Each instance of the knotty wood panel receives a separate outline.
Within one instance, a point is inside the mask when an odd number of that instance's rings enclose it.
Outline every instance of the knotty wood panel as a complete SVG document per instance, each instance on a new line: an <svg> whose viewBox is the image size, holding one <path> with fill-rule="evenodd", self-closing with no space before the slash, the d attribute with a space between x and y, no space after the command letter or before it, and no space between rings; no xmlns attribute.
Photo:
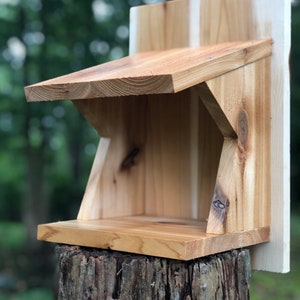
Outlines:
<svg viewBox="0 0 300 300"><path fill-rule="evenodd" d="M144 167L145 143L146 113L147 99L143 96L139 97L124 97L121 102L118 98L109 99L97 99L73 100L74 103L83 115L95 128L101 137L99 146L96 155L78 218L83 220L103 218L108 217L140 214L144 213L145 174Z"/></svg>

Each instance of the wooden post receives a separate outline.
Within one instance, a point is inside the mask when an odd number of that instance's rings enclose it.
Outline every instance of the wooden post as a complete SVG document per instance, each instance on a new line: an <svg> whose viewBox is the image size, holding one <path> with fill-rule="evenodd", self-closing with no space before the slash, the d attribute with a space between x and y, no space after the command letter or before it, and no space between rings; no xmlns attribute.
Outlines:
<svg viewBox="0 0 300 300"><path fill-rule="evenodd" d="M91 248L82 248L78 246L64 246L56 246L59 263L59 289L58 300L87 299L135 299L139 300L146 299L249 299L249 287L251 271L249 249L239 249L184 262L176 260L138 255L129 254L122 252L110 251Z"/></svg>

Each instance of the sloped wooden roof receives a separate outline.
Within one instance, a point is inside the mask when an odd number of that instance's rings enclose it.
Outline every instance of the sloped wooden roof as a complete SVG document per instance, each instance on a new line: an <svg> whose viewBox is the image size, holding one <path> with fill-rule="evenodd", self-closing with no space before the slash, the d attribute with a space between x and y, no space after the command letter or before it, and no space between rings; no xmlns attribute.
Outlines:
<svg viewBox="0 0 300 300"><path fill-rule="evenodd" d="M228 43L195 48L181 48L162 51L147 52L136 54L69 74L28 86L25 89L27 101L39 101L73 99L83 99L103 97L155 94L174 93L185 89L265 57L271 55L271 46L272 42L269 38L268 40L260 40L241 42Z"/></svg>

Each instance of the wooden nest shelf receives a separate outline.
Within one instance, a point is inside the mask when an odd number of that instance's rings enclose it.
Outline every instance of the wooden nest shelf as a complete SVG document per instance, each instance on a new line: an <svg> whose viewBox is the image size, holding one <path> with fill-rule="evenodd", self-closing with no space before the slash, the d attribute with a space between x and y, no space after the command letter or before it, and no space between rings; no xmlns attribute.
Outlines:
<svg viewBox="0 0 300 300"><path fill-rule="evenodd" d="M228 233L220 235L206 233L206 222L194 220L140 216L134 216L130 217L123 217L84 221L82 220L76 220L53 223L39 226L39 239L51 242L107 249L148 255L183 260L188 260L228 250L240 248L268 241L270 232L268 227L259 228L251 230Z"/></svg>
<svg viewBox="0 0 300 300"><path fill-rule="evenodd" d="M101 138L77 220L39 225L38 236L40 240L116 250L186 260L232 249L269 241L270 229L270 70L271 40L236 42L196 48L182 48L136 54L124 58L26 87L25 92L28 101L40 101L70 99L88 121L98 132Z"/></svg>

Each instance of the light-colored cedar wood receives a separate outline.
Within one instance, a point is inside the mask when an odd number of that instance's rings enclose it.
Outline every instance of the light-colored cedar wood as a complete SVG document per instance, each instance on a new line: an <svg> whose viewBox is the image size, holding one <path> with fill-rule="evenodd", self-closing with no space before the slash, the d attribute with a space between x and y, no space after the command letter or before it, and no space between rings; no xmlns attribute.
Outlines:
<svg viewBox="0 0 300 300"><path fill-rule="evenodd" d="M264 59L211 80L204 84L196 86L199 96L218 125L224 136L228 137L224 143L217 178L215 191L208 223L208 233L218 233L229 232L239 230L247 230L251 228L266 226L270 221L270 184L268 179L270 175L270 124L264 120L270 120L270 86L269 59ZM235 133L238 137L237 141L231 138ZM225 119L232 127L223 123ZM221 116L225 113L227 118ZM227 217L224 213L228 211Z"/></svg>
<svg viewBox="0 0 300 300"><path fill-rule="evenodd" d="M75 105L96 129L102 137L107 137L111 139L111 147L109 153L97 153L95 168L99 168L98 160L105 156L106 160L99 170L92 171L92 179L95 173L100 173L87 186L82 209L77 218L82 219L138 214L207 219L208 199L212 199L213 191L212 185L215 181L220 152L221 138L214 126L203 109L199 109L200 105L191 95L189 91L184 91L173 95L134 97L126 97L121 100L113 98L109 100L97 99L74 100ZM236 136L221 110L214 108L214 117L216 122L225 136ZM128 167L124 169L124 162L134 151L135 153ZM98 209L88 214L89 207ZM202 129L212 127L211 132ZM199 148L198 153L194 153L195 149ZM200 164L197 170L197 160Z"/></svg>
<svg viewBox="0 0 300 300"><path fill-rule="evenodd" d="M98 215L102 218L129 215L143 214L145 210L144 206L145 182L145 142L146 114L147 98L143 97L125 97L121 100L116 98L106 99L97 99L75 100L73 102L86 119L95 127L101 137L99 146L88 184L85 191L84 200L78 218L83 219L95 219ZM101 147L103 137L110 140L109 148ZM95 208L98 211L87 212ZM105 162L101 162L105 155Z"/></svg>
<svg viewBox="0 0 300 300"><path fill-rule="evenodd" d="M217 172L223 137L196 93L189 89L173 95L148 95L146 136L145 157L145 214L149 215L192 218L203 220L207 218Z"/></svg>
<svg viewBox="0 0 300 300"><path fill-rule="evenodd" d="M151 52L136 54L117 60L83 70L67 75L59 77L26 87L25 92L28 101L39 101L69 99L82 99L119 96L172 93L180 91L202 82L223 74L227 72L267 56L271 56L271 45L272 41L270 39L257 41L237 42L226 44L222 44L201 48L183 48L167 50L162 52Z"/></svg>
<svg viewBox="0 0 300 300"><path fill-rule="evenodd" d="M261 26L265 26L264 22L265 21L259 18L256 20L258 12L256 7L257 3L262 6L261 8L265 7L262 1L244 0L243 1L237 0L224 0L226 1L218 0L200 0L200 8L199 6L200 14L200 19L190 22L199 22L199 39L200 45L207 45L239 40L248 40L257 36L257 31L262 29L260 28L255 28L254 26L256 22ZM272 35L268 34L269 38Z"/></svg>
<svg viewBox="0 0 300 300"><path fill-rule="evenodd" d="M102 205L101 198L99 198L99 194L102 192L98 189L100 188L99 181L102 175L102 172L109 147L110 143L110 138L102 137L100 140L89 178L86 189L80 208L77 219L88 220L94 219L98 219L102 218Z"/></svg>
<svg viewBox="0 0 300 300"><path fill-rule="evenodd" d="M239 230L246 230L251 228L267 226L270 222L270 184L269 180L270 176L270 123L265 121L270 119L270 86L269 82L270 75L269 71L270 59L264 59L219 77L207 82L208 86L212 92L237 133L238 137L237 143L232 161L232 174L228 173L228 169L221 170L221 159L217 181L221 178L224 184L230 186L231 201L226 220L226 231ZM235 81L235 85L230 84ZM223 190L228 190L224 186Z"/></svg>
<svg viewBox="0 0 300 300"><path fill-rule="evenodd" d="M202 101L217 125L223 136L229 138L237 138L237 132L235 128L235 123L229 118L228 120L228 112L224 115L224 108L221 107L219 102L218 101L214 96L210 90L206 83L195 85L194 89L197 90L197 93L199 97Z"/></svg>
<svg viewBox="0 0 300 300"><path fill-rule="evenodd" d="M155 15L158 11L166 16L172 4L172 15L175 20L181 16L183 3L190 8L187 18L176 23L176 30L183 32L188 25L188 43L185 36L182 40L183 47L211 45L220 43L254 39L272 38L274 42L271 63L271 151L270 157L271 165L271 242L266 244L254 247L252 263L253 268L278 272L287 272L289 268L289 213L290 209L289 200L290 196L289 187L289 138L289 64L291 7L290 0L274 0L271 6L268 1L254 0L185 0L181 1L172 1L151 6L148 10L141 7L135 8L131 15L130 53L153 50L161 50L162 43L156 44L152 38L157 36L157 31L153 23L142 21L150 18L147 14ZM171 28L172 20L165 23L159 22L160 32L164 33L166 40L172 41L173 32ZM141 27L144 31L136 31L133 27ZM147 33L147 40L142 37ZM169 48L176 45L167 44Z"/></svg>
<svg viewBox="0 0 300 300"><path fill-rule="evenodd" d="M194 122L198 122L197 144L194 142L191 147L198 154L192 157L192 169L190 170L196 169L191 180L195 180L197 189L195 192L197 196L198 202L194 201L198 204L196 217L200 220L207 220L213 195L222 148L224 137L221 132L219 127L218 127L205 106L202 99L199 99L199 95L196 85L191 91L197 96L198 111L194 110L194 114L196 114ZM222 115L222 119L226 121L226 116Z"/></svg>
<svg viewBox="0 0 300 300"><path fill-rule="evenodd" d="M231 185L229 179L235 180L234 171L239 171L239 164L234 164L235 159L224 149L218 166L223 137L221 131L227 137L223 145L233 145L233 156L238 151L236 135L240 135L241 143L246 144L249 140L241 135L245 126L236 125L244 122L239 113L231 114L221 107L227 102L219 94L229 81L234 81L237 76L246 81L250 79L243 72L245 67L228 73L222 84L218 82L219 78L173 95L154 95L134 97L124 97L120 99L98 99L74 100L74 103L100 134L107 136L115 143L114 152L100 154L99 157L111 155L111 159L106 158L106 169L99 170L98 182L88 184L86 198L90 194L89 189L95 189L98 193L90 203L83 204L82 209L88 210L95 205L102 220L72 222L43 225L39 227L39 238L43 240L107 248L117 250L182 259L188 259L234 248L268 241L268 226L247 230L239 223L247 215L252 220L253 215L246 209L243 215L231 210L230 222L214 224L214 217L209 218L209 231L216 233L226 232L224 236L206 233L206 223L200 222L208 216L209 202L213 195L213 184L216 180L218 167L218 177L215 192L219 197L224 191L231 200L236 198L232 195L239 186ZM138 143L140 151L139 156L133 156L134 164L129 167L127 175L122 177L121 166L127 160L128 154L124 149L135 149ZM163 217L158 222L151 218L144 216L130 218L130 224L127 218L107 219L107 217L136 214L151 215ZM254 67L263 64L259 61L247 66L249 73L255 75L253 68L261 72L261 84L264 84L264 68ZM87 214L83 217L79 214L78 219L89 220L96 216ZM244 94L244 87L242 83L237 95ZM219 209L222 205L218 197L216 204ZM194 167L193 163L199 161L199 169ZM174 221L164 217L172 217L181 218ZM137 186L146 188L136 192ZM229 89L228 96L233 96L233 91ZM128 180L132 174L140 174ZM239 100L235 104L239 110ZM214 164L215 171L210 170ZM217 102L211 106L211 101ZM223 110L230 116L225 116ZM215 125L213 119L218 119Z"/></svg>
<svg viewBox="0 0 300 300"><path fill-rule="evenodd" d="M183 1L178 1L174 0L164 5L159 4L135 7L132 7L130 11L131 18L130 35L130 49L134 49L138 48L138 52L143 52L157 50L164 50L174 48L187 47L189 39L189 5ZM151 31L148 30L150 26Z"/></svg>
<svg viewBox="0 0 300 300"><path fill-rule="evenodd" d="M160 216L191 218L203 220L207 219L217 173L223 138L219 130L195 91L189 89L175 94L153 95L134 97L125 97L121 99L96 99L74 100L73 102L86 119L95 127L101 137L105 137L104 148L101 141L95 159L78 218L87 220L105 217L142 214ZM127 171L121 165L128 161ZM108 143L108 139L111 143L108 150Z"/></svg>
<svg viewBox="0 0 300 300"><path fill-rule="evenodd" d="M95 128L101 137L107 137L111 139L111 145L109 153L98 152L96 157L95 166L99 167L98 159L105 156L107 162L91 175L94 179L88 184L81 209L78 218L83 219L138 214L207 219L208 213L208 199L212 198L213 190L220 153L221 137L210 118L197 101L192 99L190 92L183 92L172 96L149 96L149 99L139 98L110 99L110 101L89 99L73 101L76 106ZM269 54L270 40L260 42L247 42L248 47L246 53L246 62L261 57L259 53ZM145 67L149 68L149 60L134 60L126 76L131 79L130 69L143 85ZM105 80L112 79L112 75L125 73L125 68L119 60L108 64L114 66L110 69L102 66L98 68L106 70L107 74L100 74ZM169 64L167 72L173 73L175 79L184 75L179 72L190 66L189 74L196 74L193 65L199 66L198 62L189 57L189 64L179 65L179 71ZM220 129L226 135L235 136L234 132L220 111L216 110L215 121L222 122ZM134 150L138 151L134 160L134 166L129 166L128 170L122 170L121 166L123 161ZM161 58L166 61L169 57L178 62L178 50L174 50L175 54L171 51L162 53ZM220 47L212 46L213 53L204 51L199 57L208 57L209 63L216 58L215 50ZM89 76L85 77L91 71L82 71L79 80L88 81ZM49 82L57 81L61 82L61 77L41 84L46 92ZM235 68L239 66L235 56L230 56L234 61L229 61ZM72 74L62 78L75 81L76 75ZM258 53L249 50L255 44L259 45ZM122 93L124 86L120 85L117 90ZM222 69L219 64L216 68L225 72L228 68ZM216 67L212 64L212 74L219 74L213 71ZM225 54L232 52L229 47ZM155 53L155 63L159 59ZM180 81L185 82L186 78L182 77ZM88 214L89 207L94 210ZM202 128L210 128L208 132ZM142 75L135 72L142 71ZM195 147L200 150L195 152ZM94 173L99 173L95 178Z"/></svg>
<svg viewBox="0 0 300 300"><path fill-rule="evenodd" d="M236 206L238 206L244 199L235 194L241 192L236 190L236 183L235 181L238 176L234 176L235 167L235 160L237 145L236 140L226 138L224 142L217 175L209 216L207 227L207 233L222 234L226 232L232 232L244 229L233 226L228 228L227 224L233 220L236 224L237 214L232 212ZM252 214L247 217L253 218Z"/></svg>
<svg viewBox="0 0 300 300"><path fill-rule="evenodd" d="M176 94L160 95L148 95L146 139L145 152L145 169L146 173L145 178L145 214L148 215L189 218L193 218L193 204L197 199L192 199L192 190L196 188L192 184L197 185L197 182L191 182L191 167L193 163L191 153L193 148L192 141L198 132L196 124L191 125L191 117L193 101L190 91L188 90Z"/></svg>
<svg viewBox="0 0 300 300"><path fill-rule="evenodd" d="M236 248L245 247L254 244L265 242L269 240L269 228L265 227L242 232L228 233L221 235L209 234L205 233L205 224L202 222L191 220L163 218L159 218L136 216L138 217L106 218L108 219L84 221L78 220L68 221L39 225L38 230L38 239L54 242L115 250L119 250L132 253L145 254L154 256L165 257L183 260L188 260Z"/></svg>

